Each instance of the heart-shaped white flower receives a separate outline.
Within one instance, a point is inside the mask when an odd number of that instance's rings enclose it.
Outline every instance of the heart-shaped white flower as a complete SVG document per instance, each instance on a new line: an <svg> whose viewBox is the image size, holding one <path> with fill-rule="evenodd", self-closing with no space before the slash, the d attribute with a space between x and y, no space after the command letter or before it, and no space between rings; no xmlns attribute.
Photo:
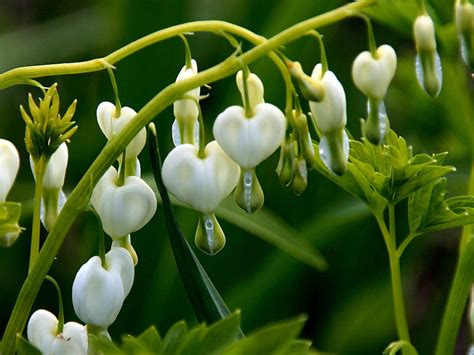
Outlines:
<svg viewBox="0 0 474 355"><path fill-rule="evenodd" d="M96 114L99 126L106 137L109 140L115 135L119 133L124 126L132 120L137 115L136 111L129 107L122 107L120 116L115 118L115 113L116 109L115 105L109 102L103 102L99 104ZM135 159L143 149L146 142L146 131L144 127L132 140L126 148L126 159Z"/></svg>
<svg viewBox="0 0 474 355"><path fill-rule="evenodd" d="M197 105L195 101L191 99L182 99L174 102L173 108L175 117L179 120L187 121L191 120L194 125L194 121L197 120L199 112ZM186 66L183 66L177 77L176 82L190 78L198 73L198 69L196 61L193 58L191 61L191 68L186 68ZM187 92L182 96L188 96L196 100L199 100L200 92L200 86Z"/></svg>
<svg viewBox="0 0 474 355"><path fill-rule="evenodd" d="M317 64L312 73L311 78L320 82L324 89L324 98L319 102L310 101L310 108L312 113L315 118L318 127L321 133L325 134L339 130L346 125L347 118L346 109L346 98L343 86L341 84L333 72L329 71L329 70L322 74L322 64Z"/></svg>
<svg viewBox="0 0 474 355"><path fill-rule="evenodd" d="M227 156L216 141L212 141L206 145L204 152L204 157L199 157L198 152L198 148L190 144L184 144L174 148L168 155L163 163L162 172L163 181L168 190L178 199L196 210L206 214L212 213L216 209L223 199L227 197L235 187L239 178L239 166Z"/></svg>
<svg viewBox="0 0 474 355"><path fill-rule="evenodd" d="M157 204L155 195L151 188L140 178L136 176L130 176L126 177L123 185L119 186L117 182L119 178L117 171L114 167L110 167L93 190L91 201L101 220L105 232L113 238L120 238L125 236L142 228L153 216L156 210Z"/></svg>
<svg viewBox="0 0 474 355"><path fill-rule="evenodd" d="M88 343L86 330L84 326L75 322L69 322L64 325L62 334L57 334L58 321L55 315L45 309L41 309L34 312L30 318L27 328L27 336L29 341L33 345L45 355L61 355L65 354L78 355L87 355Z"/></svg>
<svg viewBox="0 0 474 355"><path fill-rule="evenodd" d="M103 267L101 260L97 255L93 257L78 270L74 281L72 291L72 296L74 309L77 315L84 323L96 326L105 329L109 327L115 320L121 309L124 301L130 290L134 279L134 267L132 258L129 252L123 248L112 248L106 255L106 268Z"/></svg>
<svg viewBox="0 0 474 355"><path fill-rule="evenodd" d="M244 108L239 106L232 106L228 108L216 118L213 128L213 133L215 138L227 155L244 169L249 170L254 168L273 153L280 145L283 141L286 129L286 118L279 108L271 104L266 103L262 103L255 106L254 111L254 116L250 117L246 117Z"/></svg>
<svg viewBox="0 0 474 355"><path fill-rule="evenodd" d="M9 192L12 187L19 169L19 165L20 161L19 154L15 146L9 141L4 139L0 139L0 203L6 201L6 198Z"/></svg>
<svg viewBox="0 0 474 355"><path fill-rule="evenodd" d="M382 45L376 49L375 58L369 51L365 51L359 54L354 61L352 68L352 73L353 79L357 87L367 96L373 99L382 100L385 96L389 85L395 73L397 64L397 59L396 54L392 47L388 45Z"/></svg>

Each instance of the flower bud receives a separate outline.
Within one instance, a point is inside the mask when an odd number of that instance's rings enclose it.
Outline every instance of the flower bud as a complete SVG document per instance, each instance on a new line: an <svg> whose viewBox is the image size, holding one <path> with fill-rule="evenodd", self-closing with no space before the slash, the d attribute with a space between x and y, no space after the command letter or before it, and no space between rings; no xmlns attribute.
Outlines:
<svg viewBox="0 0 474 355"><path fill-rule="evenodd" d="M306 190L308 182L307 179L307 167L306 160L302 157L298 157L297 161L296 162L296 167L294 177L291 183L291 188L295 195L299 196Z"/></svg>
<svg viewBox="0 0 474 355"><path fill-rule="evenodd" d="M313 78L305 74L299 62L292 62L288 65L291 76L297 81L303 97L310 101L314 101L319 102L323 99L324 95L324 90L323 86L320 81Z"/></svg>
<svg viewBox="0 0 474 355"><path fill-rule="evenodd" d="M440 59L436 49L435 29L432 19L427 15L419 15L415 21L414 26L414 35L417 52L416 63L416 68L417 78L420 84L430 96L435 97L439 94L442 84L442 71Z"/></svg>
<svg viewBox="0 0 474 355"><path fill-rule="evenodd" d="M199 114L199 110L197 103L200 97L200 86L189 91L182 96L191 97L189 98L175 101L173 106L175 119L176 117L175 123L178 127L177 136L175 133L176 138L174 139L175 145L186 143L191 144L199 144L197 138L199 137L198 132L199 130L197 122ZM177 77L176 82L187 79L197 74L198 70L196 61L192 58L191 63L191 68L183 67Z"/></svg>
<svg viewBox="0 0 474 355"><path fill-rule="evenodd" d="M254 168L278 149L284 138L286 127L286 118L279 108L271 104L265 103L261 103L256 106L254 112L254 116L247 118L245 114L245 110L239 106L232 106L228 108L216 118L213 128L214 137L227 155L244 169L250 170Z"/></svg>
<svg viewBox="0 0 474 355"><path fill-rule="evenodd" d="M18 172L20 159L19 154L15 146L9 141L4 139L0 139L0 203L6 201L6 198L9 192L12 187Z"/></svg>
<svg viewBox="0 0 474 355"><path fill-rule="evenodd" d="M87 334L84 326L75 322L69 322L64 325L62 333L57 335L58 321L55 315L45 309L40 309L33 313L29 320L27 328L27 335L29 342L33 345L45 355L60 355L64 354L79 355L86 355L88 350L88 343Z"/></svg>
<svg viewBox="0 0 474 355"><path fill-rule="evenodd" d="M79 269L74 281L72 291L72 296L74 309L77 315L84 323L105 329L109 327L115 320L122 307L123 303L131 288L134 278L134 267L132 258L128 251L122 248L112 248L106 255L106 262L103 267L101 259L97 256L93 257Z"/></svg>
<svg viewBox="0 0 474 355"><path fill-rule="evenodd" d="M468 1L462 4L461 0L457 0L455 6L455 18L458 35L460 41L461 55L466 64L472 69L474 69L474 5Z"/></svg>
<svg viewBox="0 0 474 355"><path fill-rule="evenodd" d="M280 158L277 167L276 171L278 175L280 183L285 186L289 185L293 179L295 171L295 159L294 144L292 140L288 138L282 144L280 148Z"/></svg>
<svg viewBox="0 0 474 355"><path fill-rule="evenodd" d="M97 112L96 111L98 124L106 138L109 140L115 135L119 133L122 129L125 126L132 120L133 120L137 113L131 107L121 107L120 117L115 117L116 109L115 105L109 102L103 102L98 105ZM135 160L145 146L146 140L146 131L144 127L132 140L126 148L126 160Z"/></svg>
<svg viewBox="0 0 474 355"><path fill-rule="evenodd" d="M101 220L105 232L113 238L120 238L125 236L142 228L153 216L156 210L157 205L156 196L150 187L140 178L136 176L129 176L125 178L123 185L118 185L119 176L115 168L110 167L95 187L92 194L91 203L96 210Z"/></svg>
<svg viewBox="0 0 474 355"><path fill-rule="evenodd" d="M302 155L306 161L309 168L313 167L315 163L315 153L311 137L309 131L307 118L305 114L300 111L293 110L293 119L295 132L294 133L297 138L298 146L298 155Z"/></svg>
<svg viewBox="0 0 474 355"><path fill-rule="evenodd" d="M318 128L323 135L340 130L342 128L346 125L347 118L346 113L346 99L344 89L332 71L327 71L322 75L322 64L317 64L314 69L311 77L315 80L320 80L325 92L323 100L319 102L310 101L310 108L312 113L315 118Z"/></svg>
<svg viewBox="0 0 474 355"><path fill-rule="evenodd" d="M369 98L382 100L385 96L389 85L395 73L397 62L396 54L392 47L388 45L382 45L377 50L374 57L369 51L365 51L359 54L354 61L352 68L352 73L353 79L357 87Z"/></svg>
<svg viewBox="0 0 474 355"><path fill-rule="evenodd" d="M22 230L18 223L21 215L21 204L12 202L5 202L0 204L0 247L10 247L17 239Z"/></svg>
<svg viewBox="0 0 474 355"><path fill-rule="evenodd" d="M258 104L264 103L264 89L263 84L259 77L255 73L250 73L247 78L247 87L250 107L253 111ZM243 79L244 79L243 71L241 69L236 76L236 82L238 89L240 92L242 97L242 101L245 102L244 85Z"/></svg>

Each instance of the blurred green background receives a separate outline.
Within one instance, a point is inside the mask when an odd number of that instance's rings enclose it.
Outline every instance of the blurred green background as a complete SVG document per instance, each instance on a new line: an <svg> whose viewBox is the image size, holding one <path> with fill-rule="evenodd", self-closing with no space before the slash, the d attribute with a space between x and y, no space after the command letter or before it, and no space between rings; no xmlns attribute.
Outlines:
<svg viewBox="0 0 474 355"><path fill-rule="evenodd" d="M275 172L278 152L259 167L258 172L266 197L266 208L272 219L265 221L270 225L284 226L285 231L317 248L328 261L327 271L317 270L298 261L239 227L220 219L227 236L227 247L214 258L198 252L198 256L230 308L242 310L243 330L247 332L269 322L304 313L310 315L302 336L313 340L319 350L344 354L378 354L396 337L392 309L388 261L383 241L374 220L364 205L318 174L310 171L308 190L299 198L288 189L280 186ZM343 1L309 0L141 0L67 0L2 0L0 4L0 72L19 66L83 60L100 57L142 36L171 25L194 20L217 19L233 22L265 36L270 36L297 22L342 5ZM443 90L436 100L429 98L416 83L411 25L416 12L415 1L386 0L374 11L376 42L390 44L396 49L399 60L396 76L386 98L386 104L392 128L414 146L414 151L427 153L449 151L448 162L459 169L449 176L449 195L465 193L470 169L473 83L459 57L451 1L441 0L430 1L430 10L436 23L444 74ZM137 334L153 323L163 334L176 320L185 319L192 324L195 320L177 272L166 233L162 212L159 207L155 219L131 238L139 256L134 287L110 333L117 340L122 333ZM402 270L413 343L423 355L433 351L456 257L459 229L418 238L408 249L402 261ZM8 200L24 202L22 224L26 229L13 248L0 250L0 330L2 334L27 270L32 199L34 186L23 141L24 125L17 106L26 103L27 93L40 94L36 88L18 86L0 92L0 137L13 141L19 149L22 159L20 174ZM46 86L58 81L63 111L74 98L78 99L76 118L79 128L69 147L70 156L65 191L69 193L106 142L96 123L95 109L102 100L114 101L107 72L39 79ZM159 91L174 80L184 62L182 41L173 39L148 48L118 63L116 74L122 104L138 110ZM349 74L356 55L367 47L366 31L361 19L350 19L320 30L326 41L330 69L335 72L346 90L348 107L348 128L355 137L360 137L359 118L365 116L365 98L356 89ZM62 286L67 320L77 320L72 307L71 288L75 273L82 264L96 252L99 233L93 216L82 214L70 232L50 273ZM229 105L241 103L234 77L212 84L209 97L201 102L209 138L214 118ZM200 68L209 68L233 52L222 38L207 34L197 34L189 38L193 55ZM264 81L266 101L284 108L284 88L278 72L269 60L262 59L250 66ZM319 50L314 38L303 38L286 46L285 52L290 58L300 61L308 74L319 59ZM172 109L168 108L156 120L163 153L171 149ZM57 312L56 295L51 285L45 283L34 306ZM191 242L194 235L197 213L178 207L177 212L183 230ZM469 341L467 324L463 324L458 347L459 354L464 353ZM398 231L407 230L403 203L399 210ZM140 157L145 175L151 173L148 157L145 150Z"/></svg>

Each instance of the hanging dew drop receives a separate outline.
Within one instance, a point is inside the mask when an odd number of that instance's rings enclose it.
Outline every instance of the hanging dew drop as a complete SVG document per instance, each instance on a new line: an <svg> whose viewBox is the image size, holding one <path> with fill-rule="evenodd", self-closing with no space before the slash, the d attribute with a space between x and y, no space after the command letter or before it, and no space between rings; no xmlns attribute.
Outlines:
<svg viewBox="0 0 474 355"><path fill-rule="evenodd" d="M246 209L247 212L250 213L252 212L251 203L252 188L253 182L253 178L251 172L247 171L246 171L244 175L243 184L244 182L244 197Z"/></svg>

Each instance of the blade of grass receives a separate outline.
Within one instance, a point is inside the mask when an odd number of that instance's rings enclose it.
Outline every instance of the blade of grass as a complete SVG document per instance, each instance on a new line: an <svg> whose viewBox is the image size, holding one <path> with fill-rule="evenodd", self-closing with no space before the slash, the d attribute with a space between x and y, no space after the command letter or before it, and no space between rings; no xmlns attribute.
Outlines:
<svg viewBox="0 0 474 355"><path fill-rule="evenodd" d="M161 175L161 162L155 126L151 123L148 128L148 137L151 163L153 168L154 177L160 193L162 201L168 234L179 272L186 290L189 299L192 305L199 322L213 323L226 317L231 314L227 306L205 271L183 235L177 223L168 193L163 183ZM240 336L243 336L241 329Z"/></svg>

